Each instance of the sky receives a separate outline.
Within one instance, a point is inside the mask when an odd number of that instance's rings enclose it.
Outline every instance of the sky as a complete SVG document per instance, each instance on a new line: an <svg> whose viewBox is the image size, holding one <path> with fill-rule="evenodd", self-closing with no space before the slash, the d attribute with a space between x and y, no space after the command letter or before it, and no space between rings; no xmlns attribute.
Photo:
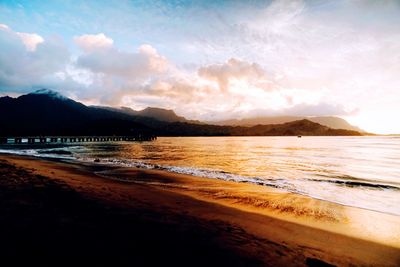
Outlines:
<svg viewBox="0 0 400 267"><path fill-rule="evenodd" d="M262 116L296 115L301 116L338 116L370 132L387 134L400 132L400 0L347 0L215 1L151 1L101 1L38 1L34 0L20 1L0 0L0 95L16 96L42 88L52 89L88 105L124 106L139 110L149 106L171 109L188 118L207 121Z"/></svg>

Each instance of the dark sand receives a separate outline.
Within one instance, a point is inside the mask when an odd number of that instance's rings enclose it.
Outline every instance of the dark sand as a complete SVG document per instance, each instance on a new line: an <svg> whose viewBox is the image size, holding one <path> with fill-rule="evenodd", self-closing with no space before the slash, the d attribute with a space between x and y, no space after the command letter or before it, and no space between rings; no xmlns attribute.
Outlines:
<svg viewBox="0 0 400 267"><path fill-rule="evenodd" d="M56 162L8 155L0 155L0 266L124 266L329 266L328 264L343 266L357 265L390 266L400 266L399 222L398 217L344 207L291 194L274 191L263 187L174 174L165 172ZM372 230L362 225L354 226L355 218L378 218L385 223L373 224ZM389 229L391 233L379 234L381 229Z"/></svg>

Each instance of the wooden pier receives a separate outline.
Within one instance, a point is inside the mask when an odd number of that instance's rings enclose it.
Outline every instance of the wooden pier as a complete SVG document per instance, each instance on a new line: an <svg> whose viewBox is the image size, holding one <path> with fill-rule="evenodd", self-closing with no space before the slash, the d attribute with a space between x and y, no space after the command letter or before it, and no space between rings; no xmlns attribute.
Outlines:
<svg viewBox="0 0 400 267"><path fill-rule="evenodd" d="M130 142L137 141L152 141L157 139L157 137L153 135L139 135L141 134L133 136L38 136L16 137L0 137L0 144L50 144L73 143L100 142L115 142L126 141Z"/></svg>

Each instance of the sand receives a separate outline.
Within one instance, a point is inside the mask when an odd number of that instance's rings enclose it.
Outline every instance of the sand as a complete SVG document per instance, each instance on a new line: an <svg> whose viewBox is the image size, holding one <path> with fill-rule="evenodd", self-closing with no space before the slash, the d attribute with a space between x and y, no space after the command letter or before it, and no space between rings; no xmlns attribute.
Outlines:
<svg viewBox="0 0 400 267"><path fill-rule="evenodd" d="M84 264L100 266L301 266L361 266L400 266L400 217L331 203L256 185L210 179L159 171L54 161L20 156L0 155L0 188L1 206L0 233L2 237L0 260L17 263L36 263L45 266Z"/></svg>

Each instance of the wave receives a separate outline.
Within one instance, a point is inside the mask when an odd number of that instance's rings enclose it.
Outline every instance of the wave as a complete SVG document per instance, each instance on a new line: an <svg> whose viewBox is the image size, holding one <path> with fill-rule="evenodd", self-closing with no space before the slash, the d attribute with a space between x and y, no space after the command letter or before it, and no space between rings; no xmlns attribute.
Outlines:
<svg viewBox="0 0 400 267"><path fill-rule="evenodd" d="M360 181L343 180L339 180L333 179L335 180L323 179L308 179L306 180L317 182L324 182L336 184L343 186L350 187L363 187L375 189L386 189L400 191L400 187L392 185L385 184Z"/></svg>
<svg viewBox="0 0 400 267"><path fill-rule="evenodd" d="M78 159L87 162L98 162L96 163L115 165L123 167L130 167L148 169L163 170L176 173L183 174L191 175L199 177L208 178L218 179L230 181L241 182L247 182L262 185L268 185L276 187L284 187L278 185L279 181L284 181L284 179L267 179L259 177L251 177L239 175L220 170L201 168L190 167L174 166L154 164L147 163L142 161L134 161L121 159L109 158L102 158L102 159L82 157Z"/></svg>
<svg viewBox="0 0 400 267"><path fill-rule="evenodd" d="M43 150L27 149L14 150L4 149L0 149L0 153L12 154L26 156L40 157L45 158L66 159L75 159L75 158L71 152L67 151L58 150L50 151Z"/></svg>
<svg viewBox="0 0 400 267"><path fill-rule="evenodd" d="M70 151L66 150L50 150L52 151L44 150L39 150L41 151L37 151L37 153L42 154L47 154L64 155L72 155L72 153Z"/></svg>
<svg viewBox="0 0 400 267"><path fill-rule="evenodd" d="M124 167L131 167L147 169L163 170L176 173L191 175L199 177L218 179L229 181L251 183L264 186L268 186L280 189L284 189L291 192L305 194L304 190L300 190L297 186L299 183L308 181L309 182L321 183L322 182L330 183L351 188L354 187L365 187L366 189L389 190L400 191L400 187L393 185L378 183L373 183L377 181L365 181L361 179L346 175L333 177L341 177L344 179L326 179L304 178L295 179L290 180L282 178L271 178L251 176L246 176L235 174L221 170L191 167L173 166L154 164L147 163L142 161L137 161L109 158L105 158L101 159L96 159L96 162L107 164L116 165ZM85 161L94 162L94 158L81 159Z"/></svg>
<svg viewBox="0 0 400 267"><path fill-rule="evenodd" d="M236 174L221 170L195 167L164 165L135 160L111 158L97 158L81 151L85 152L82 147L72 147L60 148L53 148L13 150L0 149L0 153L7 153L31 156L75 160L86 162L137 168L161 170L200 177L245 183L249 183L276 188L285 191L305 195L310 197L344 205L351 206L393 214L400 215L400 210L398 207L398 194L400 190L400 186L384 183L377 181L364 180L359 178L346 175L324 174L319 176L322 178L300 177L295 179L291 179L283 177L266 177L248 176ZM364 193L368 190L368 194Z"/></svg>
<svg viewBox="0 0 400 267"><path fill-rule="evenodd" d="M132 167L146 169L153 169L160 170L206 178L248 183L271 187L288 192L304 195L309 197L343 205L356 207L396 215L400 215L400 211L393 200L397 198L400 189L399 187L385 184L375 183L357 180L358 181L348 181L336 179L319 179L303 178L293 179L277 178L255 177L245 176L231 173L221 170L176 166L169 166L149 163L141 161L134 161L122 159L108 158L104 158L95 160L101 164L107 164L125 167ZM329 192L331 190L337 190L337 186L344 187L340 194L335 191L333 199ZM81 158L81 160L93 162L95 158ZM390 199L386 198L388 192L392 192ZM382 202L382 194L384 194L386 200ZM370 192L365 195L365 191Z"/></svg>
<svg viewBox="0 0 400 267"><path fill-rule="evenodd" d="M191 175L199 177L218 179L237 182L244 182L286 190L291 192L305 194L304 190L301 190L295 185L302 181L306 181L318 183L329 183L349 188L353 187L380 190L387 190L400 191L400 186L385 184L374 181L368 181L348 175L328 175L318 174L325 179L309 178L297 179L296 183L292 180L280 178L253 177L240 175L231 173L221 170L191 167L172 166L146 163L142 161L136 161L112 158L103 158L96 161L103 164L108 164L126 167L131 167L147 169L154 169L163 170L176 173ZM67 159L75 159L87 162L96 162L94 158L78 156L70 150L82 150L82 146L71 146L63 148L27 149L14 150L4 149L0 149L0 153L5 153L41 157Z"/></svg>

